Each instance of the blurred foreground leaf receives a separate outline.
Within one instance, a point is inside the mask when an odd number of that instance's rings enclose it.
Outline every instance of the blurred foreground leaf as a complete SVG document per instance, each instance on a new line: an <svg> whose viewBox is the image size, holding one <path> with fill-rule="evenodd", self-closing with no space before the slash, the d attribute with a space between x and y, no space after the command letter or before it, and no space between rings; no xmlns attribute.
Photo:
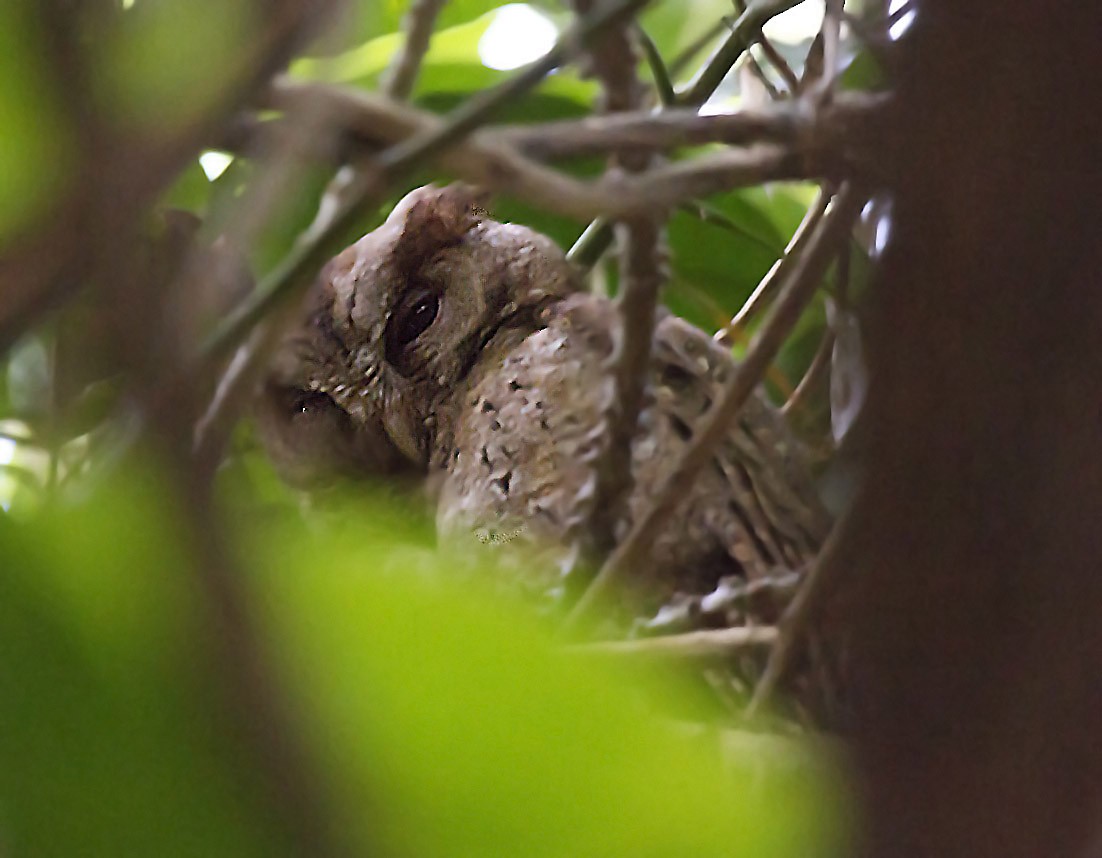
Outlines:
<svg viewBox="0 0 1102 858"><path fill-rule="evenodd" d="M105 106L124 126L136 126L151 135L168 135L180 129L225 96L243 74L250 51L250 32L255 8L252 2L224 3L213 0L165 0L138 3L122 17L120 23L99 59L99 95Z"/></svg>
<svg viewBox="0 0 1102 858"><path fill-rule="evenodd" d="M423 856L508 855L798 856L838 854L838 798L815 765L777 770L748 753L724 758L713 733L689 738L653 712L653 700L689 694L677 681L641 681L556 648L522 607L487 597L476 581L451 574L463 558L442 558L417 546L424 534L391 504L360 504L344 509L337 526L307 531L288 520L254 524L242 544L253 603L309 744L325 771L335 832L359 854ZM189 547L157 481L146 478L97 493L73 509L55 511L23 529L0 524L0 546L5 558L0 587L0 839L13 855L285 855L248 758L236 745L207 674L203 607L190 586Z"/></svg>
<svg viewBox="0 0 1102 858"><path fill-rule="evenodd" d="M44 51L41 33L32 26L32 4L23 0L5 0L0 6L0 152L0 248L8 236L44 212L56 191L67 177L70 145L41 61Z"/></svg>

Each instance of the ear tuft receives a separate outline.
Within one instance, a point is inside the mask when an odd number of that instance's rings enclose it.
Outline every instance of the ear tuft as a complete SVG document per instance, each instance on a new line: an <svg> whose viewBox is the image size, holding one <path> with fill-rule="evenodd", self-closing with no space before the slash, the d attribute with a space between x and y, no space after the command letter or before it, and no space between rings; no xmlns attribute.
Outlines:
<svg viewBox="0 0 1102 858"><path fill-rule="evenodd" d="M413 191L400 202L394 214L402 219L401 242L411 255L422 256L442 246L454 244L487 216L485 206L489 199L488 192L457 181L441 189L431 185Z"/></svg>

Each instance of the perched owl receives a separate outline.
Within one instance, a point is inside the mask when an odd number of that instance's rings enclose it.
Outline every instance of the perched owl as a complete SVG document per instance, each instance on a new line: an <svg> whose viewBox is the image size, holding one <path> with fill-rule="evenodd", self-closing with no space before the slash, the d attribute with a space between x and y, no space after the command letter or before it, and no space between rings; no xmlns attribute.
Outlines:
<svg viewBox="0 0 1102 858"><path fill-rule="evenodd" d="M312 291L303 324L287 337L266 381L258 424L279 469L292 482L309 487L331 476L388 475L419 480L435 504L441 539L467 539L510 552L526 587L554 594L573 567L595 503L594 463L604 447L609 403L615 394L608 365L619 341L616 305L581 290L577 274L553 241L525 227L490 221L469 187L421 188L404 197L383 225L330 261ZM768 573L801 569L817 551L829 526L800 451L780 417L761 397L752 397L656 542L651 575L633 583L653 610L679 593L706 595L731 576L752 581ZM729 354L703 332L667 313L658 319L645 407L633 449L634 489L616 537L622 538L693 435L735 364Z"/></svg>

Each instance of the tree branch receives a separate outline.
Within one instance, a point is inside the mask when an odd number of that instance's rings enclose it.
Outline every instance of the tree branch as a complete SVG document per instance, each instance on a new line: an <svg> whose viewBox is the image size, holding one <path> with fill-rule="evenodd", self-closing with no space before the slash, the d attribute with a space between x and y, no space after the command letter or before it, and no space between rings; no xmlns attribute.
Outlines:
<svg viewBox="0 0 1102 858"><path fill-rule="evenodd" d="M227 70L227 84L221 97L203 115L194 117L179 133L163 140L122 140L118 131L96 136L96 144L77 149L81 160L69 170L74 179L65 197L57 201L50 214L37 228L8 245L0 271L0 351L6 351L21 333L82 283L88 282L117 246L118 236L129 234L141 213L199 149L217 135L217 129L259 90L324 19L330 0L267 0L256 19L265 23L262 30L244 43L248 46L233 69Z"/></svg>
<svg viewBox="0 0 1102 858"><path fill-rule="evenodd" d="M697 631L680 634L624 641L605 641L594 643L573 645L567 648L567 652L588 656L635 658L655 658L681 660L713 660L722 661L751 649L776 645L778 638L777 628L769 626L737 627L714 630Z"/></svg>
<svg viewBox="0 0 1102 858"><path fill-rule="evenodd" d="M566 623L568 629L577 629L597 603L633 568L642 576L650 561L651 549L669 515L688 493L697 474L729 430L731 421L759 383L816 290L839 242L846 239L865 198L848 182L841 189L795 265L768 317L754 337L744 359L726 384L717 402L706 416L703 425L670 474L656 491L651 506L635 521L627 538L622 541L576 606Z"/></svg>
<svg viewBox="0 0 1102 858"><path fill-rule="evenodd" d="M406 34L402 47L393 59L382 84L382 91L391 98L398 100L407 100L411 94L424 57L428 51L437 16L448 0L414 0L406 13L403 24Z"/></svg>
<svg viewBox="0 0 1102 858"><path fill-rule="evenodd" d="M603 447L593 465L596 483L586 534L588 561L601 563L615 547L617 524L623 519L634 481L632 470L632 446L646 387L659 292L664 281L665 258L661 208L622 219L614 228L620 244L619 334L607 366L612 384L610 400L604 403L605 434ZM609 115L642 108L645 90L636 75L637 55L632 27L622 26L606 34L589 52L589 61L604 90L603 107ZM630 175L643 173L651 164L652 156L646 152L614 150L609 161L612 169L622 168ZM592 0L574 0L578 12L584 12Z"/></svg>
<svg viewBox="0 0 1102 858"><path fill-rule="evenodd" d="M734 343L751 318L758 315L794 266L799 262L805 246L817 227L830 201L830 195L821 190L795 231L783 253L762 279L740 309L723 330L717 332L715 339L725 345Z"/></svg>
<svg viewBox="0 0 1102 858"><path fill-rule="evenodd" d="M733 24L727 37L684 92L679 95L678 100L682 105L698 107L706 102L742 55L761 35L763 25L774 17L798 4L801 0L758 0L751 3Z"/></svg>
<svg viewBox="0 0 1102 858"><path fill-rule="evenodd" d="M716 143L744 145L754 142L792 143L809 136L817 137L826 145L836 145L853 137L875 137L889 98L881 94L840 93L833 104L819 108L802 99L732 113L701 115L691 109L677 109L654 113L635 113L517 126L500 126L485 131L532 158L546 160L594 155L614 150L668 151L680 147Z"/></svg>
<svg viewBox="0 0 1102 858"><path fill-rule="evenodd" d="M814 563L785 610L764 671L759 679L745 713L748 719L755 717L769 701L776 690L786 677L801 649L814 614L821 604L825 594L835 583L844 566L838 546L844 543L843 534L847 526L848 518L843 518L832 530Z"/></svg>
<svg viewBox="0 0 1102 858"><path fill-rule="evenodd" d="M637 114L545 126L549 138L560 128L563 139L579 136L576 151L607 151L628 140L645 141L649 148L672 147L686 141L737 139L750 142L756 127L788 142L788 146L759 146L752 149L719 152L655 168L640 176L609 173L592 182L576 179L531 160L503 141L495 129L486 129L440 153L439 165L468 181L495 190L529 198L554 211L588 221L599 215L627 216L750 183L782 178L813 178L852 171L850 148L839 149L849 131L873 126L883 100L857 98L803 117L805 108L794 103L777 106L776 111L701 117L688 112L655 115ZM377 143L438 131L445 120L432 114L342 88L281 82L270 91L268 104L279 109L292 109L299 101L327 99L348 132ZM508 138L535 141L535 137L510 129Z"/></svg>
<svg viewBox="0 0 1102 858"><path fill-rule="evenodd" d="M326 261L338 252L345 232L367 216L391 183L463 138L490 118L504 104L528 91L596 34L636 11L647 0L606 0L591 13L578 20L550 52L504 83L471 98L443 119L436 117L419 131L379 154L370 170L365 170L356 179L345 206L334 218L330 228L312 236L289 255L265 278L251 296L233 311L202 345L201 354L208 357L225 353L273 306L290 295L297 294L307 286Z"/></svg>

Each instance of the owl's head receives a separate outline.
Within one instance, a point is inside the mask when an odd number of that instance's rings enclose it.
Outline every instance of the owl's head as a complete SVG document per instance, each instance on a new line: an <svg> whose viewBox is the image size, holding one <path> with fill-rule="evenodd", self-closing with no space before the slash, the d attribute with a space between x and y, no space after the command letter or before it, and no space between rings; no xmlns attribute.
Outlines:
<svg viewBox="0 0 1102 858"><path fill-rule="evenodd" d="M425 469L441 416L486 348L500 335L536 331L540 309L576 290L576 276L560 249L549 239L523 226L499 223L485 217L483 196L463 184L428 186L413 191L400 201L383 225L338 255L326 266L309 295L305 321L285 339L266 380L257 423L276 464L290 482L308 485L327 475L385 474Z"/></svg>

